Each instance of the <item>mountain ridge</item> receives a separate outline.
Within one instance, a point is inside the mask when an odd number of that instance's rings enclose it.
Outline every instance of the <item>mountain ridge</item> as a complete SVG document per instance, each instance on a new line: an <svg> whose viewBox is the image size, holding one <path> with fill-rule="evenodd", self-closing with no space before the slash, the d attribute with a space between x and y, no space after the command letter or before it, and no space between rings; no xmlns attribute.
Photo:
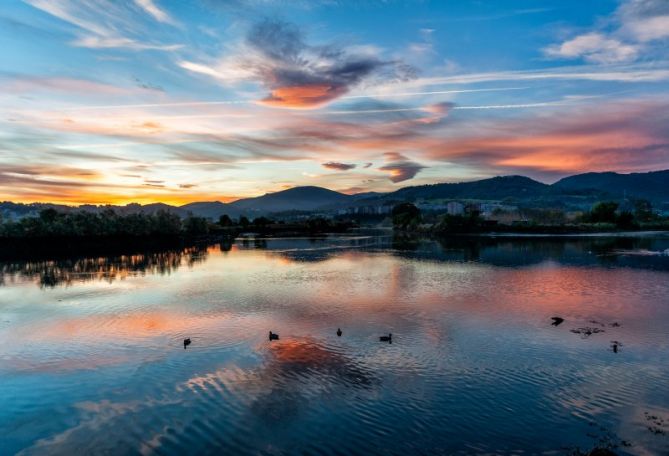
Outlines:
<svg viewBox="0 0 669 456"><path fill-rule="evenodd" d="M669 202L669 169L643 173L589 172L566 177L552 184L546 184L522 175L499 176L474 181L451 183L441 183L404 187L389 193L365 192L351 195L316 186L301 186L249 198L244 198L228 203L217 201L194 202L175 207L164 203L154 203L143 205L132 203L124 206L102 205L91 205L69 206L50 203L28 203L0 202L0 213L11 218L33 215L46 208L52 208L63 211L85 210L97 213L111 208L123 214L138 213L153 213L159 210L169 210L185 218L188 214L215 219L224 213L235 218L241 215L254 216L276 212L297 211L335 210L349 206L389 204L401 201L414 201L418 199L488 200L495 201L510 200L522 203L539 203L547 205L564 204L585 204L600 199L644 198L656 202Z"/></svg>

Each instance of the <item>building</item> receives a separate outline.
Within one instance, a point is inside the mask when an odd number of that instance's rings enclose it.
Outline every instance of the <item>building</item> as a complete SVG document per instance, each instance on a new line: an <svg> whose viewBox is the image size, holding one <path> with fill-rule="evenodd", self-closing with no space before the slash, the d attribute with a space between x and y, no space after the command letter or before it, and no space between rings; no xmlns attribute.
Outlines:
<svg viewBox="0 0 669 456"><path fill-rule="evenodd" d="M465 210L465 208L464 204L455 201L451 201L446 204L446 210L449 215L460 215L464 214Z"/></svg>

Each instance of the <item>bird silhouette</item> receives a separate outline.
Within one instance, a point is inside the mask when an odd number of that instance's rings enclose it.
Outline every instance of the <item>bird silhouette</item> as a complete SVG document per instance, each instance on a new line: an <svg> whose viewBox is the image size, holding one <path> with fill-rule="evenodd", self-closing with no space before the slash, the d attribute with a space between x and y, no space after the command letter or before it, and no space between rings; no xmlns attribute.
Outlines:
<svg viewBox="0 0 669 456"><path fill-rule="evenodd" d="M389 333L388 336L380 336L380 341L384 342L388 342L392 343L392 335L393 334Z"/></svg>
<svg viewBox="0 0 669 456"><path fill-rule="evenodd" d="M336 333L337 335L337 336L341 337L342 333L341 329L339 327Z"/></svg>
<svg viewBox="0 0 669 456"><path fill-rule="evenodd" d="M564 320L564 319L560 317L552 317L551 319L553 320L552 325L554 326L558 326L565 321Z"/></svg>
<svg viewBox="0 0 669 456"><path fill-rule="evenodd" d="M188 348L186 347L191 344L191 339L189 338L187 338L183 340L184 349Z"/></svg>
<svg viewBox="0 0 669 456"><path fill-rule="evenodd" d="M269 339L270 341L275 340L279 340L279 335L270 331L269 332Z"/></svg>

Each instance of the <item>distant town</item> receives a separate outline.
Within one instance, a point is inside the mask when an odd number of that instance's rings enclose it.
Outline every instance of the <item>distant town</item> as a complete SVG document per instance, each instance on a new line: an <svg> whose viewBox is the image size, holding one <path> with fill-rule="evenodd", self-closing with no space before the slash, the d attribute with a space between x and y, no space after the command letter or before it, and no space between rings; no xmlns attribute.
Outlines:
<svg viewBox="0 0 669 456"><path fill-rule="evenodd" d="M85 239L93 247L99 244L123 246L142 238L161 243L186 242L198 238L215 236L234 237L247 234L265 236L312 235L346 231L356 227L391 228L400 235L459 235L503 232L556 234L669 229L669 170L639 174L591 173L569 177L549 186L522 176L506 176L471 182L408 187L387 194L369 193L349 195L318 187L298 187L253 198L242 199L232 203L200 202L177 207L164 204L113 206L82 205L77 207L45 203L24 204L8 202L0 203L0 239L5 252L63 245L87 249ZM77 240L68 244L63 239Z"/></svg>

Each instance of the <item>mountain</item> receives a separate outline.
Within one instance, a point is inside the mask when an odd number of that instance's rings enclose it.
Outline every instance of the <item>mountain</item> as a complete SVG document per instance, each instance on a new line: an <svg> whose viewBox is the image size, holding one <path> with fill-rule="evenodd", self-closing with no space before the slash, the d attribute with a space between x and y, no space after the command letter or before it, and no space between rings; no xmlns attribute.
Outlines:
<svg viewBox="0 0 669 456"><path fill-rule="evenodd" d="M669 201L669 170L652 172L623 174L613 172L591 173L580 174L564 178L552 185L563 191L596 191L615 199L620 199L626 197L632 197L643 198L658 201Z"/></svg>
<svg viewBox="0 0 669 456"><path fill-rule="evenodd" d="M457 183L447 183L407 187L385 195L384 199L410 200L418 198L431 199L464 199L501 200L506 198L523 199L534 198L549 193L550 186L523 176L500 176L476 181Z"/></svg>
<svg viewBox="0 0 669 456"><path fill-rule="evenodd" d="M41 209L51 208L67 212L83 210L93 212L112 209L122 214L141 213L153 213L163 209L185 217L191 213L196 216L217 219L223 213L235 218L245 214L249 218L274 212L297 211L334 210L357 206L392 204L403 201L415 201L419 199L463 200L467 199L497 201L508 200L516 203L547 207L568 207L587 208L595 202L608 199L619 200L625 197L650 199L654 204L669 202L669 170L644 173L621 174L612 172L580 174L564 178L551 185L545 184L523 176L502 176L470 182L448 183L406 187L387 193L369 192L349 195L315 186L297 187L257 197L241 199L228 204L217 201L191 203L178 207L160 203L142 205L134 203L123 206L103 205L84 205L77 207L43 203L26 204L7 202L0 202L0 217L11 219L37 215Z"/></svg>
<svg viewBox="0 0 669 456"><path fill-rule="evenodd" d="M239 211L272 212L291 211L295 210L310 211L330 206L331 207L345 204L352 200L351 196L324 188L312 186L306 186L302 187L297 187L273 193L269 193L259 197L243 199L230 203L230 206Z"/></svg>

